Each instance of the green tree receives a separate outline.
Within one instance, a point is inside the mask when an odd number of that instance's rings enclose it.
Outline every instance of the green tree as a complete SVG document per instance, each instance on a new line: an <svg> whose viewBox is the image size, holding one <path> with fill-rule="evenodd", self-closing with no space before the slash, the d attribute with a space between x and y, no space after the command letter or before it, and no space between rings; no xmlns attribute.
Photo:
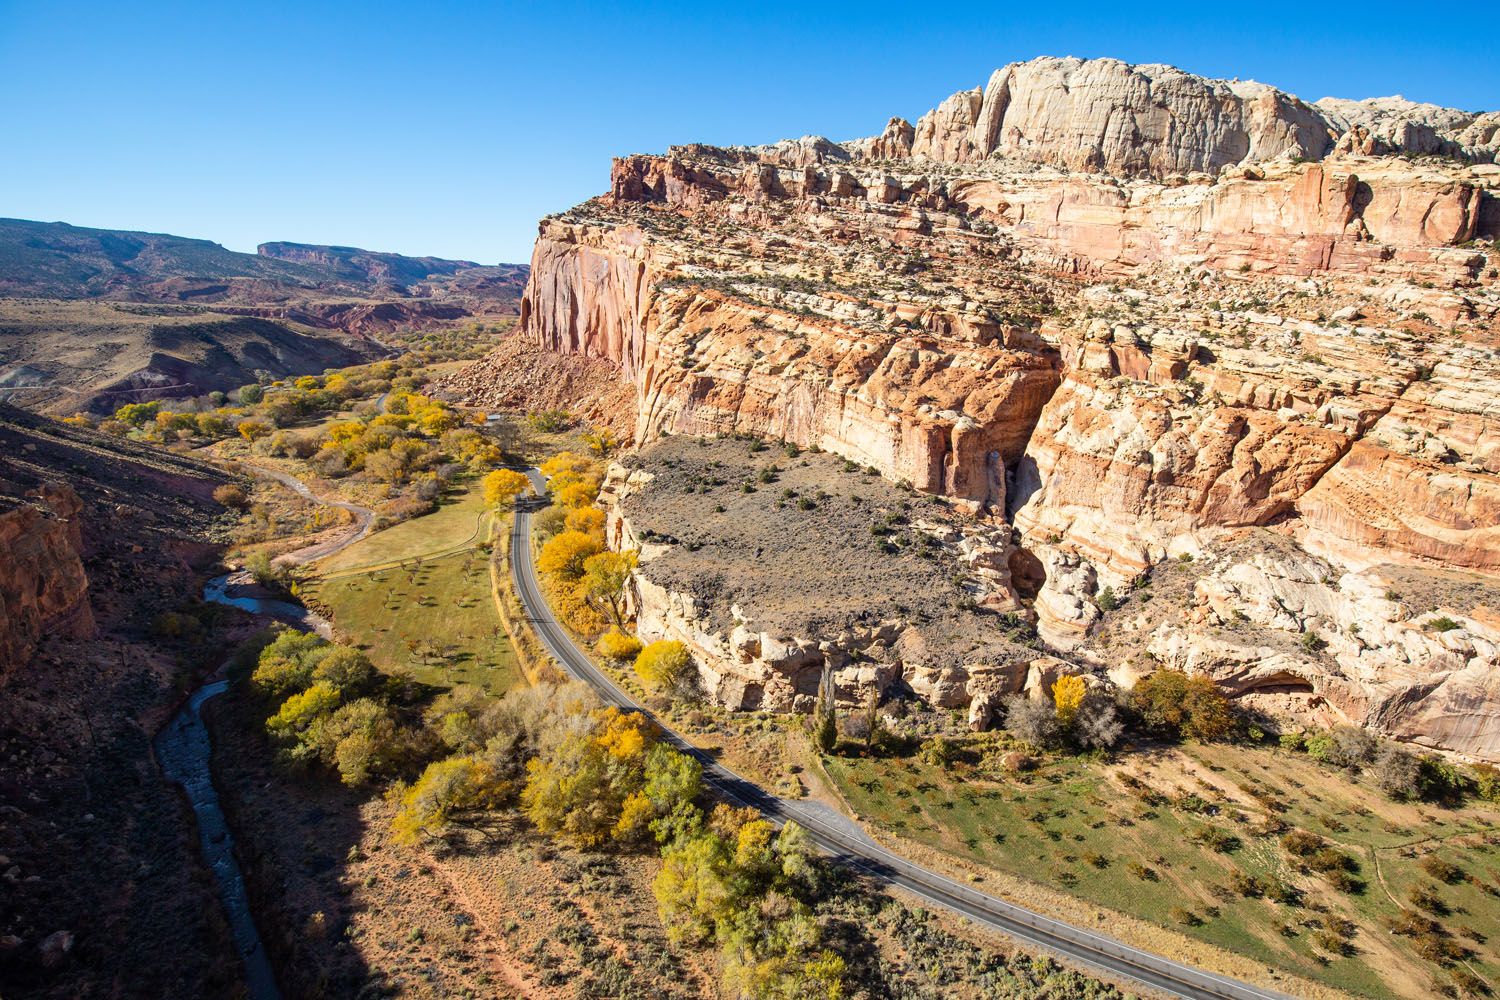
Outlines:
<svg viewBox="0 0 1500 1000"><path fill-rule="evenodd" d="M255 687L268 696L279 697L304 690L312 681L314 669L320 659L329 652L329 643L314 634L287 629L283 631L260 652L251 680Z"/></svg>
<svg viewBox="0 0 1500 1000"><path fill-rule="evenodd" d="M585 596L600 611L607 614L615 626L623 628L625 621L623 603L625 585L636 565L636 552L619 553L606 551L589 557L584 561L581 582Z"/></svg>
<svg viewBox="0 0 1500 1000"><path fill-rule="evenodd" d="M312 670L312 680L328 683L340 692L341 696L348 697L365 689L371 684L375 676L374 665L364 653L356 649L339 645L328 649L316 662Z"/></svg>
<svg viewBox="0 0 1500 1000"><path fill-rule="evenodd" d="M1221 739L1229 733L1233 725L1233 718L1227 699L1210 678L1200 675L1189 675L1180 671L1164 669L1155 672L1139 681L1132 690L1132 702L1149 728L1168 734L1206 741Z"/></svg>

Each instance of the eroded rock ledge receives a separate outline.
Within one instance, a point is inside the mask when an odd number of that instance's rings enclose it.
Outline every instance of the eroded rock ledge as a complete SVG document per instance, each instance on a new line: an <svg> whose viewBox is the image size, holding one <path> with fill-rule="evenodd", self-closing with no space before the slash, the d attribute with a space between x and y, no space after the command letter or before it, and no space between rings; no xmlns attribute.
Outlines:
<svg viewBox="0 0 1500 1000"><path fill-rule="evenodd" d="M611 546L641 552L630 595L642 639L675 638L693 650L705 694L735 709L809 710L825 673L844 704L859 705L872 689L883 698L914 695L936 706L954 708L1023 689L1041 655L1022 620L996 612L1014 608L1007 563L1009 528L977 524L939 499L896 487L877 475L826 454L785 452L749 440L672 437L653 443L611 470L602 495Z"/></svg>

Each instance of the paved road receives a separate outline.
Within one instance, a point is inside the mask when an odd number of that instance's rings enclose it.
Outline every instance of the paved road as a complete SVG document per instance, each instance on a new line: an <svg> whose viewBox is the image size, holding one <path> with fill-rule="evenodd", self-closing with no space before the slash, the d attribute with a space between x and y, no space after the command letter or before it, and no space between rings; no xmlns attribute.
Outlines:
<svg viewBox="0 0 1500 1000"><path fill-rule="evenodd" d="M1066 924L981 892L908 861L874 842L846 817L821 804L778 798L717 763L663 724L666 739L703 762L705 780L725 796L754 807L776 822L795 821L807 831L811 839L838 861L1019 940L1039 945L1093 968L1130 979L1172 995L1197 1000L1288 1000L1286 995L1193 968L1093 932ZM531 551L531 517L539 502L528 498L518 501L511 539L512 575L522 606L543 644L569 674L592 685L606 702L655 716L599 670L554 618L537 582ZM544 492L544 480L536 469L526 470L538 495Z"/></svg>

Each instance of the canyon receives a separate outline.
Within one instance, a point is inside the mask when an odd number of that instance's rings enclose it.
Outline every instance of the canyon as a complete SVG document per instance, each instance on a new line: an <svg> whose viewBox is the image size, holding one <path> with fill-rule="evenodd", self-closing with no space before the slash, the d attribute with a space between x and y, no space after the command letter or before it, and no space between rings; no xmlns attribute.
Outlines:
<svg viewBox="0 0 1500 1000"><path fill-rule="evenodd" d="M637 446L668 436L752 436L824 451L944 502L969 525L934 532L964 552L975 602L1003 621L1031 622L1048 656L1022 670L991 663L1004 691L1044 692L1046 670L1084 672L1099 684L1124 686L1163 664L1206 673L1272 719L1349 723L1476 758L1500 759L1500 618L1494 580L1500 560L1500 118L1390 99L1306 102L1270 87L1106 60L1039 59L998 70L985 87L958 93L913 124L894 118L878 136L840 144L814 136L758 147L687 146L615 159L608 193L541 222L518 324L528 349L611 367L635 401L629 425ZM744 691L727 625L706 619L683 625L712 689ZM685 607L643 555L635 585L643 639L667 633L665 607ZM984 714L976 689L933 695L901 659L866 679L885 696L909 689ZM494 360L453 378L455 392L473 395L504 366ZM765 633L759 643L815 650L832 635ZM744 605L738 628L753 634L757 608Z"/></svg>

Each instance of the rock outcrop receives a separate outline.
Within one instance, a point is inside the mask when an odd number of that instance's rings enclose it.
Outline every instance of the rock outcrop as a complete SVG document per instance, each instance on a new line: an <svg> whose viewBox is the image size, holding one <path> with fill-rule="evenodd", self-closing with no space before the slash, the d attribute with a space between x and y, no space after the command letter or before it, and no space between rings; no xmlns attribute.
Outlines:
<svg viewBox="0 0 1500 1000"><path fill-rule="evenodd" d="M1467 113L1392 97L1353 101L1325 98L1310 105L1276 88L1250 81L1206 79L1167 65L1130 65L1115 59L1041 58L997 69L984 87L955 93L912 125L894 118L881 135L842 147L857 156L879 160L912 158L939 163L971 163L997 156L1092 173L1159 176L1203 172L1286 157L1317 161L1334 152L1437 154L1478 162L1492 162L1500 145L1500 115Z"/></svg>
<svg viewBox="0 0 1500 1000"><path fill-rule="evenodd" d="M1261 702L1286 678L1277 710L1352 719L1402 738L1493 756L1485 611L1452 605L1463 647L1412 641L1412 622L1431 609L1404 604L1377 641L1301 659L1285 636L1348 628L1375 606L1342 592L1335 580L1380 580L1400 571L1496 573L1500 568L1500 360L1500 182L1494 118L1392 100L1306 103L1262 84L1204 80L1167 67L1048 58L1002 68L984 88L956 95L913 125L895 118L879 136L840 145L814 136L750 149L691 146L615 160L609 194L542 222L521 310L520 333L548 351L610 364L634 393L636 444L673 434L758 436L818 448L946 501L984 530L933 534L964 557L986 607L1027 620L1066 663L1126 682L1158 660L1209 670ZM1121 635L1118 604L1183 558L1216 568L1245 537L1325 566L1295 630L1273 615L1254 643L1223 638L1217 583L1183 593L1182 615L1129 630L1137 659L1125 664L1101 637ZM817 652L829 634L757 635L758 650L665 585L642 620L693 643L726 703L790 705L828 659ZM910 672L883 674L938 704L964 703L980 694L968 675ZM719 664L759 663L730 684Z"/></svg>
<svg viewBox="0 0 1500 1000"><path fill-rule="evenodd" d="M76 493L66 486L46 486L33 498L0 513L0 550L6 554L0 561L0 676L26 663L45 629L81 639L92 633L94 625L88 598L88 579L82 563L82 542L79 519L83 506Z"/></svg>

